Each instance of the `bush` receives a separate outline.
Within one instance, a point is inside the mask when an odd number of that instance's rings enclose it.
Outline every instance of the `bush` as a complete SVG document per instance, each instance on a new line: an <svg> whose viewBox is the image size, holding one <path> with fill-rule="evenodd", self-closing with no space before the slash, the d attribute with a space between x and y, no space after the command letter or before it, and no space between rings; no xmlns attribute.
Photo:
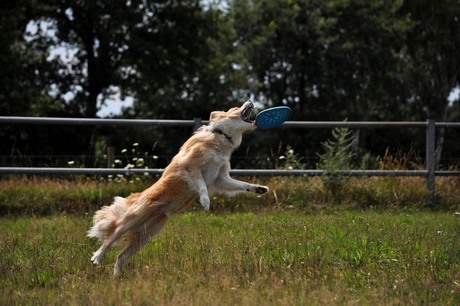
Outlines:
<svg viewBox="0 0 460 306"><path fill-rule="evenodd" d="M347 128L335 128L332 132L332 138L322 143L324 150L324 154L318 154L319 160L316 168L324 170L324 174L321 176L324 187L326 191L331 193L335 197L342 191L348 179L348 176L338 173L339 170L349 170L351 167L351 162L354 155L353 154L351 149L355 139L352 132Z"/></svg>

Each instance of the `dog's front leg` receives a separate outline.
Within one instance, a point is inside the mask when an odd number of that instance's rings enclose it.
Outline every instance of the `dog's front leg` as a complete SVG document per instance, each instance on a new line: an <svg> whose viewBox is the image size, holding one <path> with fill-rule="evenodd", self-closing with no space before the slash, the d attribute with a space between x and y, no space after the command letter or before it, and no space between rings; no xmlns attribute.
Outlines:
<svg viewBox="0 0 460 306"><path fill-rule="evenodd" d="M215 186L217 190L226 192L231 193L237 192L236 193L245 191L260 194L268 193L269 189L267 186L257 185L259 184L253 184L231 178L230 176L226 176L228 177L219 178L216 182Z"/></svg>
<svg viewBox="0 0 460 306"><path fill-rule="evenodd" d="M196 189L199 194L199 201L206 212L210 209L210 201L207 187L202 175L200 169L196 169L196 170L190 172L191 177L189 181L195 190Z"/></svg>
<svg viewBox="0 0 460 306"><path fill-rule="evenodd" d="M205 189L200 191L200 200L199 198L200 203L205 211L209 211L210 207L210 200L209 195L207 189Z"/></svg>
<svg viewBox="0 0 460 306"><path fill-rule="evenodd" d="M245 191L259 194L263 194L269 192L269 187L256 184L253 184L231 178L229 174L229 166L222 168L220 172L218 177L215 182L215 188L219 191L230 193L236 193Z"/></svg>

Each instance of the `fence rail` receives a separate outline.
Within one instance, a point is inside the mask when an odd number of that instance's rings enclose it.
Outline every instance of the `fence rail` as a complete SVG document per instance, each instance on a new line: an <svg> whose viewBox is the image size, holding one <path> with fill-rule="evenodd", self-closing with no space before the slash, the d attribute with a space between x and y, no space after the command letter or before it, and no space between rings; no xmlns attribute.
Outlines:
<svg viewBox="0 0 460 306"><path fill-rule="evenodd" d="M131 168L133 169L117 168L69 168L57 167L53 168L47 167L0 167L0 174L80 174L103 175L114 175L118 174L131 175L140 175L144 174L155 175L161 175L165 169L159 168L145 169ZM327 173L325 170L302 170L294 169L290 170L280 169L231 169L230 174L238 176L320 176ZM387 176L428 177L428 170L339 170L334 173L346 176ZM435 171L435 176L460 176L460 171Z"/></svg>
<svg viewBox="0 0 460 306"><path fill-rule="evenodd" d="M356 129L395 128L426 128L426 170L340 170L337 174L353 176L414 176L426 178L428 195L433 200L435 196L435 176L460 176L460 171L436 171L435 153L436 133L436 128L460 128L460 122L439 122L429 119L425 121L418 121L414 122L402 121L398 122L392 121L373 122L343 121L287 121L280 128L314 128L327 129L341 127ZM109 119L87 118L62 118L40 117L20 117L0 116L0 124L63 125L104 125L121 126L150 125L170 127L191 127L195 129L209 122L198 117L191 120L138 119ZM164 169L130 169L96 168L66 168L24 167L0 167L0 174L92 174L96 175L119 174L141 174L160 175ZM289 170L267 169L236 169L231 171L232 175L271 176L319 176L325 174L324 170Z"/></svg>
<svg viewBox="0 0 460 306"><path fill-rule="evenodd" d="M43 125L101 125L124 126L150 125L176 127L193 127L199 124L208 124L209 120L203 120L200 118L195 118L192 120L179 120L157 119L112 119L90 118L66 118L44 117L3 116L0 116L0 124L20 124ZM323 129L339 127L358 128L384 128L417 127L419 128L428 126L428 121L338 121L288 121L279 127L284 128L319 128ZM434 122L435 127L439 127L460 128L460 122Z"/></svg>

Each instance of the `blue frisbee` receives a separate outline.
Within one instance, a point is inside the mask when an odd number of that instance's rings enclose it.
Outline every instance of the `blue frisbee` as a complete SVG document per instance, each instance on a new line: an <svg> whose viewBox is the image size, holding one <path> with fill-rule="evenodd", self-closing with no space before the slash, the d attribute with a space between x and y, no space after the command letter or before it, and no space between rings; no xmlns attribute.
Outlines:
<svg viewBox="0 0 460 306"><path fill-rule="evenodd" d="M256 125L261 129L268 129L276 127L280 125L290 118L292 111L289 107L285 106L279 106L267 109L266 109L257 114L255 120Z"/></svg>

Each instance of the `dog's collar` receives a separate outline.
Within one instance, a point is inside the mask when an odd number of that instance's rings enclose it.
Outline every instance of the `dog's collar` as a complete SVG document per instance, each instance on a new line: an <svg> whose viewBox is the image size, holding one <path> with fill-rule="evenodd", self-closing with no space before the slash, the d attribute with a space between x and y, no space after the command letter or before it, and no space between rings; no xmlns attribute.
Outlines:
<svg viewBox="0 0 460 306"><path fill-rule="evenodd" d="M211 131L214 133L216 133L224 136L227 140L228 141L232 144L233 144L233 142L232 137L223 132L221 129L216 128Z"/></svg>

